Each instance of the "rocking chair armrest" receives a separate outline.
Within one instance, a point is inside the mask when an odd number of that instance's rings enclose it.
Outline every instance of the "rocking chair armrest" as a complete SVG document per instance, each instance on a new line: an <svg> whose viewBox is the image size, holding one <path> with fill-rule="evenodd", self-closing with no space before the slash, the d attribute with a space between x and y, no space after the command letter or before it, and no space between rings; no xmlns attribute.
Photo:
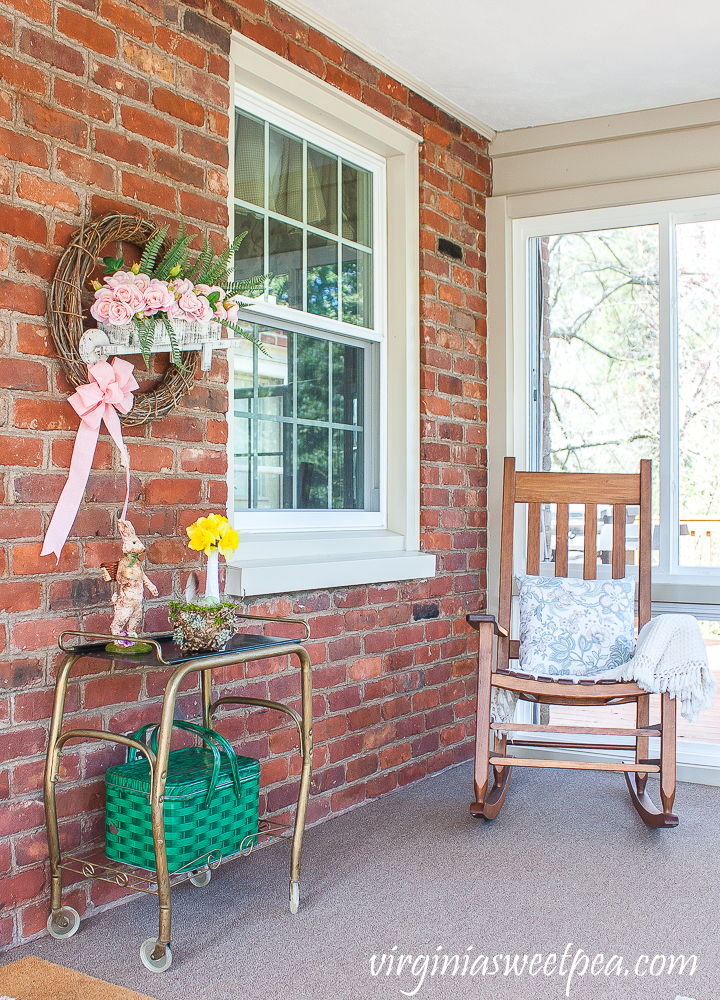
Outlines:
<svg viewBox="0 0 720 1000"><path fill-rule="evenodd" d="M477 631L481 624L493 623L494 634L499 637L509 638L509 632L500 625L499 625L494 615L468 614L465 619L471 627Z"/></svg>

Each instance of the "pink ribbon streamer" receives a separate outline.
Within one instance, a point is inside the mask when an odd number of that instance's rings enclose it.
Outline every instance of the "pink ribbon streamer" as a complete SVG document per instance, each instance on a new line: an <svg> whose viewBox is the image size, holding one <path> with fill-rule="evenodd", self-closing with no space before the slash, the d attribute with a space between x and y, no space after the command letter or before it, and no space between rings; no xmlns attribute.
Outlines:
<svg viewBox="0 0 720 1000"><path fill-rule="evenodd" d="M134 365L116 356L112 364L101 360L87 369L92 381L78 387L68 400L81 419L71 459L69 474L46 534L41 555L55 553L58 561L63 547L77 515L88 480L102 421L117 445L126 474L126 494L122 516L125 520L129 501L130 477L129 456L123 440L118 412L128 413L134 404L133 391L139 387L132 373Z"/></svg>

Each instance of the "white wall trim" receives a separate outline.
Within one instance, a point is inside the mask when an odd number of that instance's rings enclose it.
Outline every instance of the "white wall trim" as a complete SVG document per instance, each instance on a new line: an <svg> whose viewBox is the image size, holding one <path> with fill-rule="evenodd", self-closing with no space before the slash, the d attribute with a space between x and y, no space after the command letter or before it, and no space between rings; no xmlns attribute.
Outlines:
<svg viewBox="0 0 720 1000"><path fill-rule="evenodd" d="M406 86L439 108L492 141L496 133L491 127L394 63L331 21L297 0L273 0L277 5L354 53Z"/></svg>
<svg viewBox="0 0 720 1000"><path fill-rule="evenodd" d="M572 146L655 133L674 132L718 124L720 120L720 99L716 99L646 110L559 123L497 132L491 146L491 156L498 157L539 150Z"/></svg>
<svg viewBox="0 0 720 1000"><path fill-rule="evenodd" d="M234 65L234 84L240 84L268 99L337 133L343 124L346 138L383 156L394 149L403 138L418 144L423 141L423 137L378 111L363 104L330 84L238 32L232 31L230 60ZM374 128L370 131L366 125L369 118L375 121ZM316 95L325 93L325 98L319 101Z"/></svg>

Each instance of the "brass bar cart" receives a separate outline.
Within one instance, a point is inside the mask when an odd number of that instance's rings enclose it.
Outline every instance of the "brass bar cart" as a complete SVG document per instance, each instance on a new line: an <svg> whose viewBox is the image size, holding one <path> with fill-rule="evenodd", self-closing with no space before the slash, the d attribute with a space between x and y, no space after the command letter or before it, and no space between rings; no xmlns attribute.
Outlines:
<svg viewBox="0 0 720 1000"><path fill-rule="evenodd" d="M169 873L164 830L164 799L173 722L178 691L186 675L200 673L203 725L211 729L214 712L222 705L242 705L276 710L290 716L297 728L302 765L292 842L290 872L290 911L298 912L301 851L310 786L312 757L312 688L310 659L303 645L283 638L239 633L232 637L221 651L190 654L174 643L171 635L142 636L140 640L152 646L152 652L133 656L107 652L104 646L116 637L67 630L59 637L59 646L66 655L57 674L44 777L44 796L51 876L50 913L47 924L50 935L61 939L71 937L78 929L80 917L72 907L62 905L62 870L156 895L159 903L159 935L142 942L140 958L148 970L161 973L171 966L171 888L188 879L197 886L207 885L212 870L226 860L219 850L212 850L177 871ZM151 773L151 817L156 870L138 869L105 858L103 845L85 845L63 857L60 850L55 790L59 775L59 758L66 742L76 738L107 741L135 748L148 762ZM69 678L74 665L84 657L120 662L140 668L173 669L165 690L155 755L147 746L127 736L98 729L62 730L65 700ZM300 714L290 706L260 698L233 696L212 700L212 670L283 655L296 656L300 664L302 705ZM258 832L244 839L240 854L249 854L258 841L291 835L289 826L261 819ZM242 615L246 618L303 625L309 637L308 624L297 619Z"/></svg>

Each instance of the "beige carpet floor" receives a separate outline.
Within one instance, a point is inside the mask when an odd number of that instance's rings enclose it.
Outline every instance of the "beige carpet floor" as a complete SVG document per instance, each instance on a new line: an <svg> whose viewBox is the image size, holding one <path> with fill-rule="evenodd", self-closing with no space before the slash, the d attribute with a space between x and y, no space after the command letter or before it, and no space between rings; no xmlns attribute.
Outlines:
<svg viewBox="0 0 720 1000"><path fill-rule="evenodd" d="M83 922L76 937L62 943L45 937L1 958L7 961L30 953L165 1000L398 1000L408 995L435 1000L615 1000L720 999L720 788L681 783L675 803L681 825L675 830L649 831L633 811L621 775L586 772L515 772L505 809L493 824L469 818L471 768L465 764L397 792L306 832L299 914L291 916L287 908L288 844L280 844L219 868L205 889L185 884L174 893L173 966L162 976L146 972L139 962L139 945L158 928L155 901L146 897ZM678 955L696 956L694 975L678 972ZM399 955L413 958L396 975Z"/></svg>
<svg viewBox="0 0 720 1000"><path fill-rule="evenodd" d="M0 969L0 993L4 994L3 1000L151 1000L146 995L107 983L75 971L35 957L27 957L7 964Z"/></svg>

